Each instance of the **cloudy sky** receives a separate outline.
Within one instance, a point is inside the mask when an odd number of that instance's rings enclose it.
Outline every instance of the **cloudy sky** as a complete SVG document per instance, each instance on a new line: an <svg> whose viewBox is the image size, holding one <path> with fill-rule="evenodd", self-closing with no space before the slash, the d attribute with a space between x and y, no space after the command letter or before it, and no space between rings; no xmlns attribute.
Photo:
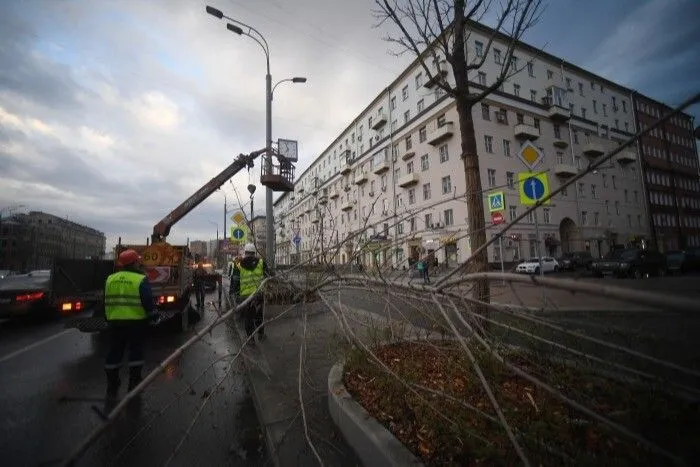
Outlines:
<svg viewBox="0 0 700 467"><path fill-rule="evenodd" d="M264 54L254 41L227 31L225 23L205 14L205 1L189 0L0 0L0 209L21 203L28 209L54 213L105 231L110 247L119 235L127 242L144 241L157 221L232 161L235 155L264 147ZM381 40L385 31L373 28L372 0L208 0L211 5L263 32L270 45L273 81L295 76L307 76L307 84L284 83L276 89L273 107L273 140L280 137L300 140L300 171L406 66L410 57L397 58L387 53L390 46ZM527 35L527 42L673 105L700 88L699 29L700 2L693 0L551 0L539 25ZM223 228L224 193L217 192L171 230L170 242L214 238ZM230 206L248 201L247 184L259 182L258 164L250 173L241 173L223 188ZM264 211L264 191L259 189L255 199L256 214ZM700 118L700 107L691 112Z"/></svg>

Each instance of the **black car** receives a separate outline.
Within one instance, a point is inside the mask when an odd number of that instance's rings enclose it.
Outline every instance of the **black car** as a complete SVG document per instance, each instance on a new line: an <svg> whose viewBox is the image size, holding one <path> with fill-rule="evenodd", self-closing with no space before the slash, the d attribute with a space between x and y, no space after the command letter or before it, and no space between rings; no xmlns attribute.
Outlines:
<svg viewBox="0 0 700 467"><path fill-rule="evenodd" d="M602 259L593 260L591 264L590 268L594 276L598 277L602 277L606 275L612 275L616 274L619 266L619 258L624 250L613 250L605 255Z"/></svg>
<svg viewBox="0 0 700 467"><path fill-rule="evenodd" d="M560 270L573 271L579 269L590 269L593 259L592 255L587 251L580 251L576 252L565 253L558 261Z"/></svg>
<svg viewBox="0 0 700 467"><path fill-rule="evenodd" d="M40 271L34 271L27 274L22 274L9 276L0 281L0 318L10 318L24 316L28 316L43 315L49 313L51 309L50 302L50 272Z"/></svg>
<svg viewBox="0 0 700 467"><path fill-rule="evenodd" d="M692 248L687 250L670 251L666 253L666 261L669 274L687 274L687 273L700 271L700 249L696 248Z"/></svg>
<svg viewBox="0 0 700 467"><path fill-rule="evenodd" d="M638 278L656 276L664 276L667 272L667 266L666 257L659 252L648 250L631 249L623 251L620 256L617 273L617 277L629 277Z"/></svg>

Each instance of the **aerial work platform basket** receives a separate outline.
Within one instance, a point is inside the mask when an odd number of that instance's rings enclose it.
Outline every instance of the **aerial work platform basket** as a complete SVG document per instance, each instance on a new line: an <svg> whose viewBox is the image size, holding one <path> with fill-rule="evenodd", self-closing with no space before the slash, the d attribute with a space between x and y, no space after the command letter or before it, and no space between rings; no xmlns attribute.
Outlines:
<svg viewBox="0 0 700 467"><path fill-rule="evenodd" d="M277 163L272 158L269 164L265 160L261 165L261 175L260 180L261 184L277 192L290 192L294 190L294 173L295 167L291 162L281 155L276 155Z"/></svg>

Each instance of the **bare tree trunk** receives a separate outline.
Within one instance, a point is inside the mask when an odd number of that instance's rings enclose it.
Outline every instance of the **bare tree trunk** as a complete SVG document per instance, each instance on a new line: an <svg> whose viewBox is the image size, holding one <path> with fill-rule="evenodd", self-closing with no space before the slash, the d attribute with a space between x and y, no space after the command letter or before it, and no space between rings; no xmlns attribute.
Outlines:
<svg viewBox="0 0 700 467"><path fill-rule="evenodd" d="M458 98L457 105L459 118L461 142L461 156L464 163L464 169L466 184L466 200L468 212L468 224L470 249L474 251L481 246L486 243L484 212L480 171L472 112L472 103ZM475 283L474 298L487 303L490 299L490 288L488 280L480 280ZM486 271L488 267L487 251L485 250L471 258L474 271Z"/></svg>

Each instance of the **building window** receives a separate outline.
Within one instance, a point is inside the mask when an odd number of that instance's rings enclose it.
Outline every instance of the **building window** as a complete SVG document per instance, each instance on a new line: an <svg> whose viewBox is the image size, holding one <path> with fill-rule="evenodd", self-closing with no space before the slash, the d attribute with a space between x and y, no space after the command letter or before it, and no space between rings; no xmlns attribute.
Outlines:
<svg viewBox="0 0 700 467"><path fill-rule="evenodd" d="M533 119L533 124L535 128L540 129L540 119L536 118Z"/></svg>
<svg viewBox="0 0 700 467"><path fill-rule="evenodd" d="M390 109L392 110L396 109L396 98L394 95L390 100Z"/></svg>
<svg viewBox="0 0 700 467"><path fill-rule="evenodd" d="M484 72L478 72L478 83L483 86L486 86L486 73Z"/></svg>
<svg viewBox="0 0 700 467"><path fill-rule="evenodd" d="M425 227L426 229L431 228L433 227L432 218L432 214L430 213L426 214L425 213L424 219Z"/></svg>
<svg viewBox="0 0 700 467"><path fill-rule="evenodd" d="M602 178L602 183L604 188L607 188L608 186L607 179L607 175L605 174L601 174Z"/></svg>
<svg viewBox="0 0 700 467"><path fill-rule="evenodd" d="M600 219L599 212L594 212L594 219L593 217L594 225L596 226L600 226Z"/></svg>
<svg viewBox="0 0 700 467"><path fill-rule="evenodd" d="M494 59L496 64L502 64L502 54L500 49L494 49Z"/></svg>
<svg viewBox="0 0 700 467"><path fill-rule="evenodd" d="M552 80L554 75L553 71L548 69L547 72L547 79L551 80L551 78Z"/></svg>
<svg viewBox="0 0 700 467"><path fill-rule="evenodd" d="M404 113L403 118L404 116L404 124L408 123L408 122L410 119L410 110L406 110Z"/></svg>
<svg viewBox="0 0 700 467"><path fill-rule="evenodd" d="M412 148L412 140L411 135L407 135L405 139L406 150L408 151L409 150Z"/></svg>
<svg viewBox="0 0 700 467"><path fill-rule="evenodd" d="M454 224L453 211L452 209L448 209L444 210L444 220L445 226L450 226Z"/></svg>
<svg viewBox="0 0 700 467"><path fill-rule="evenodd" d="M506 179L507 185L509 189L513 189L515 188L514 177L514 173L512 172L506 172Z"/></svg>
<svg viewBox="0 0 700 467"><path fill-rule="evenodd" d="M556 151L556 163L559 164L564 164L564 153L561 151Z"/></svg>
<svg viewBox="0 0 700 467"><path fill-rule="evenodd" d="M578 170L581 170L582 168L582 160L581 156L575 156L574 161L575 159L575 165Z"/></svg>
<svg viewBox="0 0 700 467"><path fill-rule="evenodd" d="M617 188L616 177L615 175L612 175L612 185L613 189L616 189Z"/></svg>
<svg viewBox="0 0 700 467"><path fill-rule="evenodd" d="M606 213L606 214L610 215L610 211L609 200L605 200L604 205L605 203Z"/></svg>
<svg viewBox="0 0 700 467"><path fill-rule="evenodd" d="M573 91L572 84L572 82L570 78L566 78L565 80L567 89L569 91Z"/></svg>
<svg viewBox="0 0 700 467"><path fill-rule="evenodd" d="M439 154L440 162L443 163L448 161L449 159L448 147L447 144L444 144L439 147Z"/></svg>
<svg viewBox="0 0 700 467"><path fill-rule="evenodd" d="M402 88L402 98L404 101L408 99L409 95L408 90L408 85L407 85Z"/></svg>
<svg viewBox="0 0 700 467"><path fill-rule="evenodd" d="M607 116L607 106L604 102L602 105L603 114L606 118Z"/></svg>
<svg viewBox="0 0 700 467"><path fill-rule="evenodd" d="M633 193L634 198L634 202L637 206L639 203L639 193L636 189Z"/></svg>
<svg viewBox="0 0 700 467"><path fill-rule="evenodd" d="M485 149L487 153L493 153L493 140L492 136L486 135L484 136L485 148Z"/></svg>
<svg viewBox="0 0 700 467"><path fill-rule="evenodd" d="M479 58L481 58L483 55L483 43L479 41L475 41L475 56Z"/></svg>
<svg viewBox="0 0 700 467"><path fill-rule="evenodd" d="M416 89L419 89L422 85L422 73L418 73L415 77L415 85Z"/></svg>
<svg viewBox="0 0 700 467"><path fill-rule="evenodd" d="M530 77L534 77L534 65L531 61L527 63L528 74Z"/></svg>
<svg viewBox="0 0 700 467"><path fill-rule="evenodd" d="M629 122L624 122L625 130L627 132L629 132ZM624 104L624 101L623 102Z"/></svg>
<svg viewBox="0 0 700 467"><path fill-rule="evenodd" d="M409 205L411 205L415 204L415 188L411 188L408 192L408 201Z"/></svg>
<svg viewBox="0 0 700 467"><path fill-rule="evenodd" d="M410 174L414 172L414 163L413 161L409 161L406 166L407 174Z"/></svg>
<svg viewBox="0 0 700 467"><path fill-rule="evenodd" d="M524 115L521 113L516 113L516 116L517 124L523 124L524 122Z"/></svg>
<svg viewBox="0 0 700 467"><path fill-rule="evenodd" d="M597 193L596 186L595 184L591 184L591 195L592 199L597 199Z"/></svg>
<svg viewBox="0 0 700 467"><path fill-rule="evenodd" d="M442 177L442 193L445 194L450 194L452 190L451 182L451 178L448 174L448 176Z"/></svg>
<svg viewBox="0 0 700 467"><path fill-rule="evenodd" d="M535 221L535 211L531 211L527 213L527 223L533 224Z"/></svg>
<svg viewBox="0 0 700 467"><path fill-rule="evenodd" d="M583 183L578 183L578 193L580 198L585 198L585 184Z"/></svg>
<svg viewBox="0 0 700 467"><path fill-rule="evenodd" d="M624 191L624 199L625 203L629 203L629 200L628 191L626 188Z"/></svg>
<svg viewBox="0 0 700 467"><path fill-rule="evenodd" d="M441 115L437 117L437 124L438 128L444 126L446 123L446 116L445 114L441 114Z"/></svg>
<svg viewBox="0 0 700 467"><path fill-rule="evenodd" d="M581 218L580 221L581 221L581 225L585 226L589 224L588 223L587 211L581 211L581 215L580 213Z"/></svg>
<svg viewBox="0 0 700 467"><path fill-rule="evenodd" d="M419 129L419 143L426 141L427 137L427 130L426 126L424 126Z"/></svg>
<svg viewBox="0 0 700 467"><path fill-rule="evenodd" d="M510 146L510 141L506 139L504 139L503 142L503 147L504 155L507 157L511 157Z"/></svg>
<svg viewBox="0 0 700 467"><path fill-rule="evenodd" d="M517 216L517 207L515 206L509 206L509 221L514 221Z"/></svg>
<svg viewBox="0 0 700 467"><path fill-rule="evenodd" d="M586 109L582 107L581 110L581 115L583 119L586 119L587 117L587 111Z"/></svg>
<svg viewBox="0 0 700 467"><path fill-rule="evenodd" d="M627 113L627 108L626 101L623 100L622 103L623 112L626 113Z"/></svg>
<svg viewBox="0 0 700 467"><path fill-rule="evenodd" d="M521 86L517 84L514 84L513 87L514 94L516 97L520 97L520 94Z"/></svg>
<svg viewBox="0 0 700 467"><path fill-rule="evenodd" d="M429 200L431 197L431 192L430 183L428 183L423 185L423 199L425 200Z"/></svg>
<svg viewBox="0 0 700 467"><path fill-rule="evenodd" d="M597 106L597 101L595 100L592 101L593 105L593 113L596 114L598 113Z"/></svg>
<svg viewBox="0 0 700 467"><path fill-rule="evenodd" d="M561 130L560 125L556 124L554 124L553 127L554 135L556 139L561 139Z"/></svg>
<svg viewBox="0 0 700 467"><path fill-rule="evenodd" d="M423 111L424 109L424 99L420 99L417 103L417 112L419 113Z"/></svg>
<svg viewBox="0 0 700 467"><path fill-rule="evenodd" d="M482 112L482 118L485 120L490 121L490 108L488 104L483 104L482 102L481 106Z"/></svg>
<svg viewBox="0 0 700 467"><path fill-rule="evenodd" d="M631 229L632 225L632 218L630 214L627 215L627 219L628 227L630 227Z"/></svg>
<svg viewBox="0 0 700 467"><path fill-rule="evenodd" d="M487 170L488 178L488 183L490 188L492 188L496 186L496 171L493 169L489 169Z"/></svg>
<svg viewBox="0 0 700 467"><path fill-rule="evenodd" d="M619 201L615 201L615 209L616 215L620 216L620 206Z"/></svg>
<svg viewBox="0 0 700 467"><path fill-rule="evenodd" d="M584 84L581 82L578 83L579 92L580 96L584 96Z"/></svg>
<svg viewBox="0 0 700 467"><path fill-rule="evenodd" d="M397 224L397 234L399 234L399 235L404 233L403 222L401 222Z"/></svg>
<svg viewBox="0 0 700 467"><path fill-rule="evenodd" d="M537 91L535 90L530 90L530 98L532 102L536 102L537 100Z"/></svg>
<svg viewBox="0 0 700 467"><path fill-rule="evenodd" d="M429 156L427 153L420 157L422 158L420 159L421 163L421 169L422 171L426 171L429 170Z"/></svg>
<svg viewBox="0 0 700 467"><path fill-rule="evenodd" d="M543 220L544 224L551 224L551 212L550 208L543 208Z"/></svg>

